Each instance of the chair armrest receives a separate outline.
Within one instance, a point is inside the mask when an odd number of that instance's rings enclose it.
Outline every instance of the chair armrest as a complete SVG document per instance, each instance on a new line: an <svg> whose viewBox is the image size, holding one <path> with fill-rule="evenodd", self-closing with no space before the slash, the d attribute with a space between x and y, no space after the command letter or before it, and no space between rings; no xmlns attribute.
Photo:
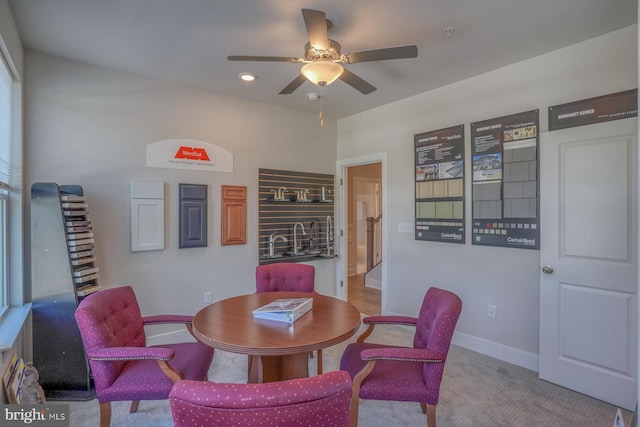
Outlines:
<svg viewBox="0 0 640 427"><path fill-rule="evenodd" d="M95 349L90 351L86 354L91 360L98 361L115 361L138 360L152 360L167 361L172 359L174 355L174 349L155 347L107 347L109 348Z"/></svg>
<svg viewBox="0 0 640 427"><path fill-rule="evenodd" d="M142 318L144 325L163 324L191 324L194 316L184 315L155 315L153 316L146 316Z"/></svg>
<svg viewBox="0 0 640 427"><path fill-rule="evenodd" d="M364 342L368 336L372 333L376 325L381 324L405 325L410 326L417 326L417 317L401 316L368 316L363 319L363 323L368 325L368 328L357 338L357 342L360 343Z"/></svg>
<svg viewBox="0 0 640 427"><path fill-rule="evenodd" d="M418 320L416 317L402 316L370 316L363 319L363 323L368 324L396 324L416 326Z"/></svg>
<svg viewBox="0 0 640 427"><path fill-rule="evenodd" d="M365 361L388 360L413 362L432 363L442 363L446 360L446 356L440 353L426 349L420 349L400 347L394 347L390 348L373 348L364 350L360 352L361 359Z"/></svg>

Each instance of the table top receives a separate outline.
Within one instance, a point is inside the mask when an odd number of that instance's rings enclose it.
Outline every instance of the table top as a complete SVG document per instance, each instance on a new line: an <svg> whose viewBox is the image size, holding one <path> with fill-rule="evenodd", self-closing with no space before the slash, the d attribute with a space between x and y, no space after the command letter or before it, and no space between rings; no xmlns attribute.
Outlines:
<svg viewBox="0 0 640 427"><path fill-rule="evenodd" d="M209 346L230 352L253 355L286 355L314 351L342 342L355 334L360 326L361 319L359 311L352 305L342 300L324 295L292 292L264 292L234 297L214 303L200 310L193 318L193 332L197 339ZM253 318L252 311L277 299L292 298L309 298L313 298L313 306L311 310L293 323Z"/></svg>

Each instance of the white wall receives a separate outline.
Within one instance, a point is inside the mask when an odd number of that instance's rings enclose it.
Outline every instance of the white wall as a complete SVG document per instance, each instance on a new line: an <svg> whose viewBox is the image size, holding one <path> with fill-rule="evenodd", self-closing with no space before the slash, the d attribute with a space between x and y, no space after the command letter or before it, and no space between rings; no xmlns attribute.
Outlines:
<svg viewBox="0 0 640 427"><path fill-rule="evenodd" d="M467 236L465 245L416 241L411 234L396 233L398 222L414 222L414 163L413 134L465 123L467 147L466 159L470 159L469 123L535 109L540 109L540 131L548 130L547 107L553 105L634 88L638 86L637 69L637 26L632 26L576 45L534 58L338 121L338 160L384 152L388 154L388 212L384 213L389 220L387 295L387 313L416 314L425 291L431 284L457 292L463 300L463 311L458 325L456 343L537 370L539 305L539 252L534 250L498 248L470 245L471 204L470 162L467 160L466 199ZM487 304L497 305L497 320L487 318Z"/></svg>
<svg viewBox="0 0 640 427"><path fill-rule="evenodd" d="M26 186L39 181L82 185L87 197L95 233L98 262L102 276L100 283L108 288L129 283L133 286L141 303L143 314L177 313L192 314L202 307L204 291L213 291L213 301L255 291L255 268L258 262L258 206L257 181L259 167L333 174L336 160L336 123L325 121L325 126L320 128L317 116L217 94L209 91L158 81L27 51L25 55L25 96ZM162 251L131 253L129 237L129 184L132 180L165 182L166 249ZM206 141L227 149L235 155L233 173L191 171L146 167L146 145L161 140L182 138ZM178 219L177 191L179 183L209 184L208 248L178 249L177 223ZM247 245L220 246L220 185L242 185L248 188ZM326 294L335 295L335 263L332 259L315 261L317 291Z"/></svg>
<svg viewBox="0 0 640 427"><path fill-rule="evenodd" d="M4 44L3 48L10 54L15 70L21 78L22 77L23 71L23 54L21 41L15 23L8 0L0 0L0 31L1 39L0 43Z"/></svg>

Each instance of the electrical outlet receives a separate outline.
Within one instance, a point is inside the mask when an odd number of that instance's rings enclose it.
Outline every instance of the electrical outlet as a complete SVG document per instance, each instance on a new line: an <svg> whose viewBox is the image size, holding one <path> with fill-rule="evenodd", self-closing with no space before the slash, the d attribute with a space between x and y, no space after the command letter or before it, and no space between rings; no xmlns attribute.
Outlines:
<svg viewBox="0 0 640 427"><path fill-rule="evenodd" d="M398 222L398 232L401 233L413 233L414 231L414 224L409 222Z"/></svg>
<svg viewBox="0 0 640 427"><path fill-rule="evenodd" d="M495 305L488 304L488 310L487 314L489 318L494 319L496 319L497 311L497 309Z"/></svg>
<svg viewBox="0 0 640 427"><path fill-rule="evenodd" d="M207 304L211 304L212 302L212 292L205 292L204 295L204 303Z"/></svg>

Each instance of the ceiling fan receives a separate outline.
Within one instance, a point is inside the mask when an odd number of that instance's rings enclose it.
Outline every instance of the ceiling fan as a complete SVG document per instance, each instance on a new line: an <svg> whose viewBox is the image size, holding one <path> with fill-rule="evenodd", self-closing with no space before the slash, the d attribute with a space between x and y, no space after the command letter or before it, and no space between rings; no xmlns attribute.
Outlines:
<svg viewBox="0 0 640 427"><path fill-rule="evenodd" d="M378 49L341 54L341 45L328 37L328 29L331 24L326 18L325 12L308 9L301 10L310 41L305 46L305 58L268 56L228 56L229 61L256 61L304 63L300 75L279 92L279 94L289 94L293 92L307 80L321 87L330 84L338 78L364 94L368 94L376 90L376 88L341 65L341 63L348 64L375 61L418 57L417 46L413 45Z"/></svg>

